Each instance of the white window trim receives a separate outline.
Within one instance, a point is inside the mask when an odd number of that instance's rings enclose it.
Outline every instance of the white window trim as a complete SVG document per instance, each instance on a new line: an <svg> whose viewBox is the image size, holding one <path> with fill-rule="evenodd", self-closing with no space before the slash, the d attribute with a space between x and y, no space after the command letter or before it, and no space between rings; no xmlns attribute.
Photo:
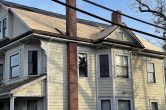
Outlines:
<svg viewBox="0 0 166 110"><path fill-rule="evenodd" d="M27 66L26 67L27 69L25 70L26 72L24 73L27 73L26 76L37 76L41 75L41 50L39 48L35 47L31 47L27 49L26 50L26 61L25 62ZM28 53L30 51L37 51L38 53L38 64L37 71L37 75L29 75L28 71Z"/></svg>
<svg viewBox="0 0 166 110"><path fill-rule="evenodd" d="M78 51L77 54L77 74L79 78L89 78L90 70L89 72L90 67L89 63L90 65L89 60L89 53L84 51ZM87 54L87 77L80 77L79 72L79 61L78 63L79 59L78 56L79 58L79 53L83 53Z"/></svg>
<svg viewBox="0 0 166 110"><path fill-rule="evenodd" d="M133 110L133 102L131 98L118 98L116 99L116 103L117 107L116 105L116 110L118 110L118 102L119 100L123 100L130 101L130 106L131 110Z"/></svg>
<svg viewBox="0 0 166 110"><path fill-rule="evenodd" d="M146 67L147 75L147 83L149 84L156 84L157 83L156 76L156 75L155 62L153 61L149 61L149 59L146 63ZM149 78L148 74L149 76L148 69L148 63L153 63L154 65L155 78L154 80L156 81L153 83L154 82L149 82L148 78Z"/></svg>
<svg viewBox="0 0 166 110"><path fill-rule="evenodd" d="M131 79L131 64L130 60L131 62L130 55L129 54L119 53L114 53L113 57L114 56L113 60L114 58L114 74L115 72L114 77L116 78L130 79ZM116 72L116 55L125 56L127 57L128 61L128 78L118 77L117 78Z"/></svg>
<svg viewBox="0 0 166 110"><path fill-rule="evenodd" d="M13 52L13 53L9 55L9 79L12 79L10 80L17 78L21 77L20 76L20 63L21 65L20 61L21 63L20 59L21 60L20 56L21 58L20 53L22 52L18 51L15 51L17 52ZM11 64L10 61L11 63L11 56L15 55L16 54L20 55L19 56L19 75L16 77L12 77L11 74L12 76L10 68Z"/></svg>
<svg viewBox="0 0 166 110"><path fill-rule="evenodd" d="M110 100L111 108L111 110L115 110L113 108L113 103L112 98L104 97L100 98L99 99L98 106L99 110L101 110L101 101L104 100Z"/></svg>
<svg viewBox="0 0 166 110"><path fill-rule="evenodd" d="M9 32L8 23L8 16L7 15L5 16L1 18L0 17L1 25L1 30L0 35L0 39L4 39L3 34L3 19L7 18L6 19L6 27L7 25L6 30L6 35L7 33L6 38L8 35L8 30Z"/></svg>
<svg viewBox="0 0 166 110"><path fill-rule="evenodd" d="M112 73L111 69L112 71L112 67L111 56L111 51L110 51L102 50L104 51L100 51L96 54L97 58L97 74L98 78L104 79L105 78L105 79L109 78L113 77L112 76L111 72ZM100 77L100 61L99 56L104 54L108 54L109 64L109 77L104 77Z"/></svg>
<svg viewBox="0 0 166 110"><path fill-rule="evenodd" d="M149 100L150 110L152 110L152 104L151 106L152 102L157 102L158 106L158 110L159 110L159 102L158 101L154 99L151 99Z"/></svg>

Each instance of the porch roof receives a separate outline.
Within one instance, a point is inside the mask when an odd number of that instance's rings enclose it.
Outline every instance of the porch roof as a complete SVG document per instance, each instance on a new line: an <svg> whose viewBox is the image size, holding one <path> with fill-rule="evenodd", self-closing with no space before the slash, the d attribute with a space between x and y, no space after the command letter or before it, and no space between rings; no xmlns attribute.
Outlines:
<svg viewBox="0 0 166 110"><path fill-rule="evenodd" d="M44 73L43 75L31 77L25 80L20 82L14 83L8 85L0 86L0 97L6 95L10 95L20 90L32 85L36 83L41 81L46 78L46 76Z"/></svg>

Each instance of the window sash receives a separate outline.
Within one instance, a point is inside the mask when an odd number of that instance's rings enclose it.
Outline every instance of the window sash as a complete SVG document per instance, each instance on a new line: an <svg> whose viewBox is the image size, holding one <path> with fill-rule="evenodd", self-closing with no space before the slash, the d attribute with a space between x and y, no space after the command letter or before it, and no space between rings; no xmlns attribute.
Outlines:
<svg viewBox="0 0 166 110"><path fill-rule="evenodd" d="M88 77L88 57L87 53L80 53L78 54L79 60L79 76L82 77Z"/></svg>
<svg viewBox="0 0 166 110"><path fill-rule="evenodd" d="M2 21L3 25L2 23L3 28L2 26L2 31L3 37L6 37L7 33L7 18L4 18Z"/></svg>
<svg viewBox="0 0 166 110"><path fill-rule="evenodd" d="M148 76L148 82L153 83L155 83L156 82L155 77L155 72L154 63L152 63L148 62L147 66Z"/></svg>
<svg viewBox="0 0 166 110"><path fill-rule="evenodd" d="M37 75L38 69L38 51L34 50L32 51L28 51L28 74L31 75Z"/></svg>
<svg viewBox="0 0 166 110"><path fill-rule="evenodd" d="M118 100L118 110L131 110L131 101L129 100Z"/></svg>
<svg viewBox="0 0 166 110"><path fill-rule="evenodd" d="M128 56L120 55L115 55L115 69L116 77L130 78L129 77L129 66L128 68L129 65L128 60Z"/></svg>
<svg viewBox="0 0 166 110"><path fill-rule="evenodd" d="M151 102L151 109L154 110L158 110L158 103L156 102Z"/></svg>
<svg viewBox="0 0 166 110"><path fill-rule="evenodd" d="M109 99L107 100L106 98L105 100L101 100L101 110L111 110L111 105L112 107L111 103L111 100Z"/></svg>
<svg viewBox="0 0 166 110"><path fill-rule="evenodd" d="M19 68L20 70L19 65L20 60L19 62L20 59L19 58L19 53L18 53L16 54L15 54L11 56L10 57L10 70L11 78L18 77L19 75ZM15 59L14 58L16 58L16 62ZM18 60L18 61L17 62L17 60ZM14 62L14 63L13 64L13 62Z"/></svg>
<svg viewBox="0 0 166 110"><path fill-rule="evenodd" d="M99 54L99 58L100 72L100 77L109 77L109 55L107 54L101 54L100 56Z"/></svg>

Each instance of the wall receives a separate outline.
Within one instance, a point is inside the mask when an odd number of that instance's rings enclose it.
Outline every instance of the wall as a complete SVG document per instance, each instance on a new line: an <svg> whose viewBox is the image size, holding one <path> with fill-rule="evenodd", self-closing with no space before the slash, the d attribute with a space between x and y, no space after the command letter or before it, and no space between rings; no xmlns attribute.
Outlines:
<svg viewBox="0 0 166 110"><path fill-rule="evenodd" d="M164 89L165 88L164 83L163 63L163 61L162 59L146 57L142 56L133 55L132 61L133 67L133 74L134 88L135 106L136 110L151 110L150 107L150 101L157 101L159 105L159 110L166 110L165 96ZM147 61L149 61L154 62L155 66L156 82L157 83L151 84L153 83L148 83L147 65Z"/></svg>

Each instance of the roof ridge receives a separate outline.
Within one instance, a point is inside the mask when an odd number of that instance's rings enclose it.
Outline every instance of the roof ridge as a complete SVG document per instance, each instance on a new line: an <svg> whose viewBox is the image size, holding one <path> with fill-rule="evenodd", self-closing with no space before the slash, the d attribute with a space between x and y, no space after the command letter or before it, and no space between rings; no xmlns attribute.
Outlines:
<svg viewBox="0 0 166 110"><path fill-rule="evenodd" d="M5 5L9 7L21 9L37 13L42 14L49 16L56 17L63 19L66 19L66 16L62 14L56 13L49 11L37 8L24 5L11 2L3 0L0 0L0 4L1 2L4 6ZM79 18L77 18L77 21L80 23L89 25L98 27L102 27L107 28L111 26L111 25L103 23L95 22L96 21L87 20Z"/></svg>

